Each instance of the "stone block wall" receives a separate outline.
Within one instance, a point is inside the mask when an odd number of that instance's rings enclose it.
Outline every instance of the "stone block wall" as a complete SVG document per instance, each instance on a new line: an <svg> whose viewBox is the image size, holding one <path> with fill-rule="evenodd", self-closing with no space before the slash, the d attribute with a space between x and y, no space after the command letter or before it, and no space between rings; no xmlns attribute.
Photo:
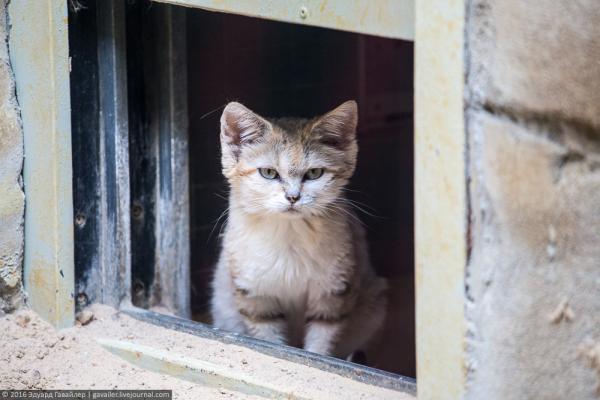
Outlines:
<svg viewBox="0 0 600 400"><path fill-rule="evenodd" d="M543 0L532 2L517 0L472 0L467 2L466 61L467 88L466 107L468 150L470 245L467 272L468 365L466 399L596 399L600 397L600 2L593 0Z"/></svg>
<svg viewBox="0 0 600 400"><path fill-rule="evenodd" d="M5 0L0 0L0 313L12 311L23 302L22 281L23 237L24 200L21 175L23 162L23 140L18 111L16 106L14 80L12 74L9 61L7 41L8 25Z"/></svg>

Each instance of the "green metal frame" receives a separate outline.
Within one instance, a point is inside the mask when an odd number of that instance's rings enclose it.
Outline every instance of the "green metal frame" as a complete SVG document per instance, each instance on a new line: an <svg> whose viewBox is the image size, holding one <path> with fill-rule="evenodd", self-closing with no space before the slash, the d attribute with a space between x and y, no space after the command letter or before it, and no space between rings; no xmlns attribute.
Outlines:
<svg viewBox="0 0 600 400"><path fill-rule="evenodd" d="M465 361L466 331L465 310L467 306L465 288L465 270L468 254L468 225L466 137L464 123L464 16L466 4L464 0L418 0L417 7L415 52L415 250L416 254L415 275L416 301L417 374L419 399L461 399L465 393L467 365Z"/></svg>
<svg viewBox="0 0 600 400"><path fill-rule="evenodd" d="M209 10L274 20L312 26L328 28L406 40L414 40L415 0L285 0L164 0L156 1Z"/></svg>
<svg viewBox="0 0 600 400"><path fill-rule="evenodd" d="M74 277L71 134L67 5L67 0L14 0L9 3L8 12L11 25L9 42L10 58L15 77L17 97L21 111L24 139L24 185L26 200L25 225L24 280L28 304L45 319L57 327L71 326L74 321Z"/></svg>

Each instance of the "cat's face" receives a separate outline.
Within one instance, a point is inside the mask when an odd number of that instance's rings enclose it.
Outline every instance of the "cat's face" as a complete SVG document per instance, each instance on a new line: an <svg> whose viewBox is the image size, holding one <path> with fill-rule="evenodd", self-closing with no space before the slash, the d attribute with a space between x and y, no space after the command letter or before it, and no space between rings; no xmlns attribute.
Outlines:
<svg viewBox="0 0 600 400"><path fill-rule="evenodd" d="M294 217L321 214L339 206L336 202L340 197L340 193L353 173L356 162L357 146L355 136L357 120L357 107L355 101L348 101L329 113L311 120L291 119L280 119L268 120L257 115L239 103L229 103L224 110L221 120L221 139L223 172L231 186L231 200L247 214L274 214L289 217Z"/></svg>

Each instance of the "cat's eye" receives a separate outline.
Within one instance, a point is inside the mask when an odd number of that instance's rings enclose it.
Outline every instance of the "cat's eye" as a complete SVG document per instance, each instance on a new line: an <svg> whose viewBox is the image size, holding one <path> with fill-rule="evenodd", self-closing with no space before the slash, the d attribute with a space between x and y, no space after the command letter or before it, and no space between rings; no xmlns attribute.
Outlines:
<svg viewBox="0 0 600 400"><path fill-rule="evenodd" d="M278 178L279 174L278 173L275 169L269 168L260 168L258 169L261 176L266 179L270 179L270 180Z"/></svg>
<svg viewBox="0 0 600 400"><path fill-rule="evenodd" d="M319 178L323 175L324 171L324 169L322 168L311 168L313 169L309 169L305 174L304 178L307 180L314 180Z"/></svg>

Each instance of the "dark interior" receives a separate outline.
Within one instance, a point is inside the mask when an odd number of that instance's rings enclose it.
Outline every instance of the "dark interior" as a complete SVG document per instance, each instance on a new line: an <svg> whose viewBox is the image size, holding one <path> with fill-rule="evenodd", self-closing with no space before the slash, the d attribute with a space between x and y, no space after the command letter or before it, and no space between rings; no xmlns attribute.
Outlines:
<svg viewBox="0 0 600 400"><path fill-rule="evenodd" d="M188 9L187 13L188 83L191 214L191 252L192 311L194 320L209 322L210 280L219 249L219 233L223 226L219 217L227 205L227 187L220 171L219 118L225 104L233 100L241 102L259 114L269 117L293 116L312 117L326 112L349 99L356 99L359 105L358 141L359 145L358 167L350 186L352 199L364 204L365 212L357 212L367 227L372 261L379 274L390 279L388 318L381 337L367 353L367 365L407 376L415 377L414 284L413 195L413 44L409 42L218 13Z"/></svg>

